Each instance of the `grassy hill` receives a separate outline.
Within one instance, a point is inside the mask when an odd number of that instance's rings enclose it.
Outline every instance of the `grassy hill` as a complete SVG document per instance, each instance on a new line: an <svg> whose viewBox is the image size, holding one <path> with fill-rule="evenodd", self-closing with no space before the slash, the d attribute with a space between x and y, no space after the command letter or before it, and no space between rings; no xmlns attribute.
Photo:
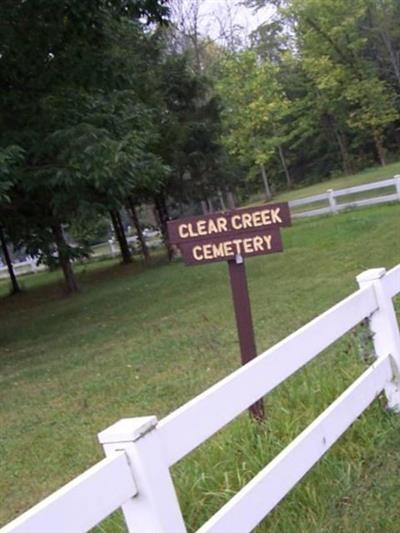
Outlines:
<svg viewBox="0 0 400 533"><path fill-rule="evenodd" d="M160 418L239 366L239 352L225 263L188 268L178 261L168 265L158 258L147 270L139 263L125 268L112 261L93 264L80 270L83 293L73 298L63 298L59 273L39 274L23 279L28 291L17 297L3 297L0 301L0 423L2 428L0 475L0 523L4 523L103 457L95 435L119 418L155 414ZM400 262L400 205L389 205L347 212L336 216L298 221L284 232L285 252L246 261L258 347L261 352L356 289L355 276L365 269L379 266L392 267ZM189 530L195 530L328 405L363 371L365 351L371 352L360 325L274 392L267 400L268 421L261 427L250 423L245 414L173 468L173 474ZM400 417L386 412L380 399L360 419L260 527L259 531L397 531L400 460ZM119 514L99 526L100 531L124 531Z"/></svg>

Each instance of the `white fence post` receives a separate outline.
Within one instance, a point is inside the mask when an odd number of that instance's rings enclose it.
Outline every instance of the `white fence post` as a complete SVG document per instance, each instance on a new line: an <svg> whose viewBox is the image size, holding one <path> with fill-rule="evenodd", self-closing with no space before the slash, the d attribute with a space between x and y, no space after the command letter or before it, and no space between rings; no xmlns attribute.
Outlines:
<svg viewBox="0 0 400 533"><path fill-rule="evenodd" d="M400 175L395 175L394 177L396 190L399 201L400 201Z"/></svg>
<svg viewBox="0 0 400 533"><path fill-rule="evenodd" d="M185 526L165 455L162 442L157 429L157 418L153 416L122 419L99 434L98 438L107 456L121 450L127 454L138 493L124 504L122 508L129 532L142 533L156 533L167 532L182 533L186 532Z"/></svg>
<svg viewBox="0 0 400 533"><path fill-rule="evenodd" d="M115 257L117 253L117 249L115 248L114 241L114 240L112 239L108 240L108 241L110 248L112 257Z"/></svg>
<svg viewBox="0 0 400 533"><path fill-rule="evenodd" d="M357 276L357 281L361 289L366 286L373 285L377 301L379 307L369 318L370 329L373 335L373 341L376 357L391 356L393 371L393 380L385 386L385 391L388 402L388 407L396 412L400 412L400 377L399 373L400 365L400 333L392 298L386 293L384 285L382 281L387 271L384 268L374 268L366 271Z"/></svg>
<svg viewBox="0 0 400 533"><path fill-rule="evenodd" d="M332 189L328 189L327 191L330 208L331 212L335 214L337 213L337 204L335 199L334 190Z"/></svg>
<svg viewBox="0 0 400 533"><path fill-rule="evenodd" d="M30 267L32 272L35 273L37 272L37 269L36 260L31 256L28 257L28 261L30 265Z"/></svg>

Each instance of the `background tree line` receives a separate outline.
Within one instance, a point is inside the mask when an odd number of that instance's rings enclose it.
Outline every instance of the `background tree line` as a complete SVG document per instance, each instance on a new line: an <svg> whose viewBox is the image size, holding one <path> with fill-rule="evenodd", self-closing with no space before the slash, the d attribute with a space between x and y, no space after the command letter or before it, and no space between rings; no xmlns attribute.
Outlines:
<svg viewBox="0 0 400 533"><path fill-rule="evenodd" d="M274 15L251 35L251 45L244 50L234 51L224 63L220 89L225 102L226 141L231 151L240 154L241 150L248 156L253 152L252 160L254 164L263 165L268 162L269 177L276 186L293 184L306 179L310 181L339 173L350 174L376 162L384 166L387 161L398 157L399 126L400 64L400 32L397 23L400 13L400 4L395 0L356 0L350 3L343 0L246 0L249 7L274 7ZM238 116L234 111L241 102L242 115ZM257 128L238 128L236 124L244 124ZM231 94L234 81L240 89Z"/></svg>
<svg viewBox="0 0 400 533"><path fill-rule="evenodd" d="M129 215L138 235L144 257L149 257L137 209L142 203L154 205L169 257L173 256L166 237L166 220L191 211L233 207L235 195L241 197L263 186L269 199L276 190L338 173L350 173L377 162L381 164L398 156L400 69L400 7L395 0L356 0L350 4L344 0L247 0L247 4L254 8L270 5L274 14L245 40L236 26L228 22L223 28L223 40L214 41L199 32L199 1L135 0L59 0L3 0L0 11L0 241L15 293L19 290L7 248L20 249L46 263L61 266L69 293L80 290L72 268L73 260L90 254L90 230L108 219L112 225L125 263L132 261L121 212Z"/></svg>

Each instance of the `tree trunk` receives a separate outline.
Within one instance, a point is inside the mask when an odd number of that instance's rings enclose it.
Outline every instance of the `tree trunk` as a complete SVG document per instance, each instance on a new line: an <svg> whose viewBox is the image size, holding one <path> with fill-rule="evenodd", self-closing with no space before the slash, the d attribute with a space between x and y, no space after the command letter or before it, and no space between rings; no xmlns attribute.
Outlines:
<svg viewBox="0 0 400 533"><path fill-rule="evenodd" d="M385 156L385 151L382 140L382 136L375 130L373 133L374 142L381 167L386 165Z"/></svg>
<svg viewBox="0 0 400 533"><path fill-rule="evenodd" d="M208 205L206 200L201 200L201 204L203 215L209 214L208 213Z"/></svg>
<svg viewBox="0 0 400 533"><path fill-rule="evenodd" d="M141 247L145 262L147 262L150 258L148 248L144 238L142 230L134 202L133 202L132 198L128 198L128 203L130 210L132 219Z"/></svg>
<svg viewBox="0 0 400 533"><path fill-rule="evenodd" d="M346 137L341 131L335 128L335 136L339 146L342 162L343 171L346 175L350 175L354 173L354 171L351 163L351 159L349 155Z"/></svg>
<svg viewBox="0 0 400 533"><path fill-rule="evenodd" d="M226 210L226 206L224 200L223 194L221 190L219 188L218 192L218 196L220 203L221 208L224 212Z"/></svg>
<svg viewBox="0 0 400 533"><path fill-rule="evenodd" d="M193 37L192 40L194 46L195 56L195 66L196 74L201 77L201 63L199 45L199 41L198 37L197 28Z"/></svg>
<svg viewBox="0 0 400 533"><path fill-rule="evenodd" d="M167 222L169 219L168 211L166 203L165 198L162 193L154 197L155 207L164 243L167 253L168 260L171 261L174 255L172 246L169 243L167 227Z"/></svg>
<svg viewBox="0 0 400 533"><path fill-rule="evenodd" d="M11 259L9 253L7 245L3 228L0 225L0 239L4 257L6 262L12 287L12 294L16 294L21 292L13 267Z"/></svg>
<svg viewBox="0 0 400 533"><path fill-rule="evenodd" d="M228 190L227 195L227 201L228 209L234 209L235 207L235 199L234 195L232 191Z"/></svg>
<svg viewBox="0 0 400 533"><path fill-rule="evenodd" d="M121 253L122 261L124 264L128 264L132 263L132 257L126 237L119 212L116 210L111 210L110 213L111 218L115 234L118 241Z"/></svg>
<svg viewBox="0 0 400 533"><path fill-rule="evenodd" d="M379 32L381 36L383 44L386 49L388 56L388 58L392 66L393 72L398 83L400 86L400 59L398 51L393 41L390 29L390 18L385 11L384 6L380 13L384 14L380 24L378 23Z"/></svg>
<svg viewBox="0 0 400 533"><path fill-rule="evenodd" d="M348 144L346 136L343 132L335 115L328 113L326 115L326 124L327 134L329 137L333 133L335 139L338 145L340 151L342 167L343 171L347 175L353 174L354 172L348 148Z"/></svg>
<svg viewBox="0 0 400 533"><path fill-rule="evenodd" d="M68 246L66 242L61 224L58 223L52 226L52 230L56 246L57 247L59 263L63 271L66 287L68 293L76 293L80 291L78 283L72 268L71 262L68 253Z"/></svg>
<svg viewBox="0 0 400 533"><path fill-rule="evenodd" d="M272 195L271 191L266 172L264 164L260 166L261 174L264 186L266 199L267 201L271 200L272 196Z"/></svg>
<svg viewBox="0 0 400 533"><path fill-rule="evenodd" d="M214 212L214 208L213 203L211 198L207 198L208 210L209 214L210 213Z"/></svg>
<svg viewBox="0 0 400 533"><path fill-rule="evenodd" d="M292 181L286 162L283 149L281 145L279 145L278 148L280 158L283 169L285 174L287 185L289 189L292 187Z"/></svg>

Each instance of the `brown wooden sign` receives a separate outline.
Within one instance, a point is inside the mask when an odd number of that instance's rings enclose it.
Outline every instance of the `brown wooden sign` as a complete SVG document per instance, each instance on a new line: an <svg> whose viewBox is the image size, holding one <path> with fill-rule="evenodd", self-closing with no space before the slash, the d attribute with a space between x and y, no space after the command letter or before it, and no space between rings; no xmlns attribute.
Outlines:
<svg viewBox="0 0 400 533"><path fill-rule="evenodd" d="M245 257L278 252L282 251L282 244L279 230L279 226L287 226L291 224L290 211L286 202L261 206L175 220L168 222L168 231L171 244L176 244L179 248L187 265L192 265L217 261L231 260L238 256Z"/></svg>
<svg viewBox="0 0 400 533"><path fill-rule="evenodd" d="M175 220L168 222L168 231L170 243L178 246L187 265L203 264L218 261L227 261L228 265L240 347L242 364L245 364L257 356L245 268L244 257L280 252L283 248L280 233L280 226L287 226L291 225L290 211L287 203L277 203L267 205ZM264 420L264 408L262 398L249 407L251 415L258 420Z"/></svg>

